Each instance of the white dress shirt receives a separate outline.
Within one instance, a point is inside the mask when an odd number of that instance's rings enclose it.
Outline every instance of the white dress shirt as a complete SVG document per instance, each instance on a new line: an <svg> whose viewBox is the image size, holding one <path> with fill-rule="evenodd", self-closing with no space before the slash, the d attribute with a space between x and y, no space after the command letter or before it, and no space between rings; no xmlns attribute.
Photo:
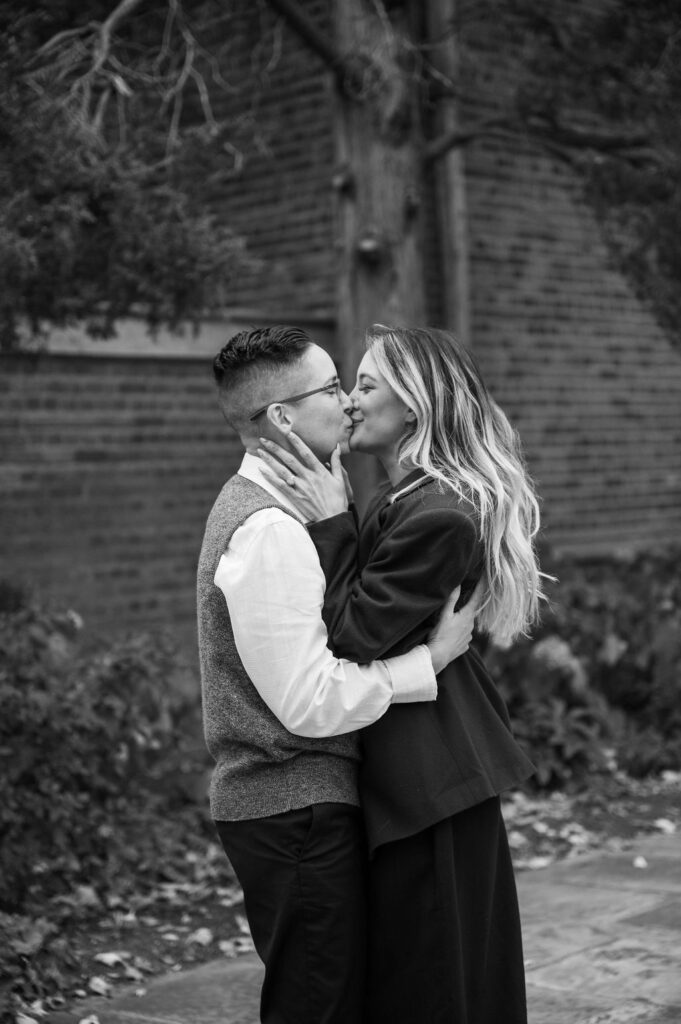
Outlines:
<svg viewBox="0 0 681 1024"><path fill-rule="evenodd" d="M296 519L276 507L256 511L236 530L219 562L214 581L226 598L238 653L248 674L265 703L290 732L307 737L323 737L343 734L365 727L380 718L392 702L434 701L438 691L429 649L421 644L405 655L360 665L335 657L328 647L328 633L321 617L326 583L314 544L291 501L264 477L258 457L246 453L238 473L268 491L278 503L292 510L300 519Z"/></svg>

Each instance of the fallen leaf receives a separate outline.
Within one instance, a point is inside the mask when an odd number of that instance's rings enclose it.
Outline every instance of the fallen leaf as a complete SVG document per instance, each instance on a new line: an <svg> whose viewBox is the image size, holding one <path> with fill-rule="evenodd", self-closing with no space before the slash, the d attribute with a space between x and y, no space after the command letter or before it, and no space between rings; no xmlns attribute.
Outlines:
<svg viewBox="0 0 681 1024"><path fill-rule="evenodd" d="M21 930L20 934L10 937L9 944L13 952L23 956L30 957L40 950L46 938L57 929L46 918L38 918L34 920L21 919Z"/></svg>
<svg viewBox="0 0 681 1024"><path fill-rule="evenodd" d="M90 1016L83 1018L79 1020L78 1024L100 1024L98 1016L95 1014L90 1015Z"/></svg>
<svg viewBox="0 0 681 1024"><path fill-rule="evenodd" d="M38 1021L34 1018L27 1015L22 1012L18 1012L15 1018L15 1024L38 1024Z"/></svg>
<svg viewBox="0 0 681 1024"><path fill-rule="evenodd" d="M665 818L658 818L653 823L656 828L666 834L674 834L676 831L676 824L669 819Z"/></svg>
<svg viewBox="0 0 681 1024"><path fill-rule="evenodd" d="M201 927L189 935L186 939L187 944L195 943L205 947L211 944L214 938L213 933L208 927Z"/></svg>
<svg viewBox="0 0 681 1024"><path fill-rule="evenodd" d="M99 897L95 890L92 886L84 885L77 886L72 895L72 899L74 899L77 905L81 907L98 908L102 905Z"/></svg>
<svg viewBox="0 0 681 1024"><path fill-rule="evenodd" d="M122 951L110 951L96 954L93 959L98 962L103 964L108 967L112 967L120 964L124 964L125 959L130 959L131 955L130 953Z"/></svg>
<svg viewBox="0 0 681 1024"><path fill-rule="evenodd" d="M512 830L508 835L509 846L513 849L517 849L522 846L527 844L528 840L526 836L521 832L517 830Z"/></svg>
<svg viewBox="0 0 681 1024"><path fill-rule="evenodd" d="M222 940L218 943L218 947L223 955L232 958L242 954L254 951L255 947L251 938L244 936L239 936L233 939Z"/></svg>
<svg viewBox="0 0 681 1024"><path fill-rule="evenodd" d="M93 993L104 996L108 996L111 991L112 986L106 979L100 976L92 976L88 982L88 987Z"/></svg>
<svg viewBox="0 0 681 1024"><path fill-rule="evenodd" d="M243 902L243 892L238 888L218 890L217 891L220 896L219 905L226 908L230 908Z"/></svg>
<svg viewBox="0 0 681 1024"><path fill-rule="evenodd" d="M152 963L148 959L139 956L135 956L133 960L133 966L141 970L148 973L152 973L154 969Z"/></svg>
<svg viewBox="0 0 681 1024"><path fill-rule="evenodd" d="M648 863L645 857L639 855L634 858L632 863L634 868L639 869L645 869L648 867Z"/></svg>
<svg viewBox="0 0 681 1024"><path fill-rule="evenodd" d="M245 916L240 914L236 914L234 919L237 926L242 934L250 937L251 934L249 925L247 920Z"/></svg>
<svg viewBox="0 0 681 1024"><path fill-rule="evenodd" d="M530 870L538 870L546 867L552 862L553 858L549 856L536 856L527 859L522 865Z"/></svg>

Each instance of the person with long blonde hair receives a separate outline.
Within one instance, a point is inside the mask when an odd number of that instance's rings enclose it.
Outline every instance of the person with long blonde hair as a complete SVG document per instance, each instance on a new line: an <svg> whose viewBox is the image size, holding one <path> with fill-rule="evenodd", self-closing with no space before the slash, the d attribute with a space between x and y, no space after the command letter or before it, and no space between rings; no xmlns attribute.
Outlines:
<svg viewBox="0 0 681 1024"><path fill-rule="evenodd" d="M351 399L353 427L350 449L378 457L389 479L370 503L360 528L347 504L346 486L338 464L329 472L294 435L289 439L297 457L266 442L260 454L279 485L295 492L329 584L324 612L331 647L338 656L366 661L400 653L422 639L453 587L461 586L460 604L479 599L478 626L497 641L507 642L532 627L542 593L534 542L539 526L539 505L522 458L518 437L487 389L471 355L452 335L442 330L377 327L370 330ZM362 731L360 788L370 855L367 1024L527 1024L520 920L512 864L500 806L500 793L526 780L534 768L514 740L506 708L478 653L472 648L440 673L436 702L390 707L378 721Z"/></svg>

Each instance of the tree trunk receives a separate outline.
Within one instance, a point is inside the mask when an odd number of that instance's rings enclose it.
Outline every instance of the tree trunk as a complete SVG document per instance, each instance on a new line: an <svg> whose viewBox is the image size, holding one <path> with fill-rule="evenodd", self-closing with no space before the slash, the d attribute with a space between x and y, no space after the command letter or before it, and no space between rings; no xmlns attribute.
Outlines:
<svg viewBox="0 0 681 1024"><path fill-rule="evenodd" d="M446 326L452 329L465 345L471 345L469 263L467 211L465 177L464 148L460 147L451 149L438 159L434 167L443 259L442 278L444 289L444 311ZM458 81L458 55L455 31L456 0L428 0L426 32L430 45L429 52L432 63L445 78L454 83ZM435 125L439 134L443 136L455 133L459 127L457 101L453 95L443 95L440 100Z"/></svg>
<svg viewBox="0 0 681 1024"><path fill-rule="evenodd" d="M410 66L413 50L406 35L407 9L391 7L390 20L382 7L367 0L336 0L334 7L336 46L353 70L354 97L348 97L348 90L338 91L336 117L337 169L334 179L337 202L336 242L338 249L338 329L342 376L347 385L352 382L364 349L365 330L374 323L393 325L423 323L425 312L420 200L422 184L420 147L419 87L415 68ZM378 472L364 455L350 467L360 505L378 478Z"/></svg>

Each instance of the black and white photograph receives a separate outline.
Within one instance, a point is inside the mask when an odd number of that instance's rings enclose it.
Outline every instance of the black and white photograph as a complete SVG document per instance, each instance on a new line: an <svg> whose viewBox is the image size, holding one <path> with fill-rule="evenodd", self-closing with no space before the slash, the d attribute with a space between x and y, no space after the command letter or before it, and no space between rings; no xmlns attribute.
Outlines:
<svg viewBox="0 0 681 1024"><path fill-rule="evenodd" d="M0 0L0 1024L681 1024L681 4L671 0Z"/></svg>

